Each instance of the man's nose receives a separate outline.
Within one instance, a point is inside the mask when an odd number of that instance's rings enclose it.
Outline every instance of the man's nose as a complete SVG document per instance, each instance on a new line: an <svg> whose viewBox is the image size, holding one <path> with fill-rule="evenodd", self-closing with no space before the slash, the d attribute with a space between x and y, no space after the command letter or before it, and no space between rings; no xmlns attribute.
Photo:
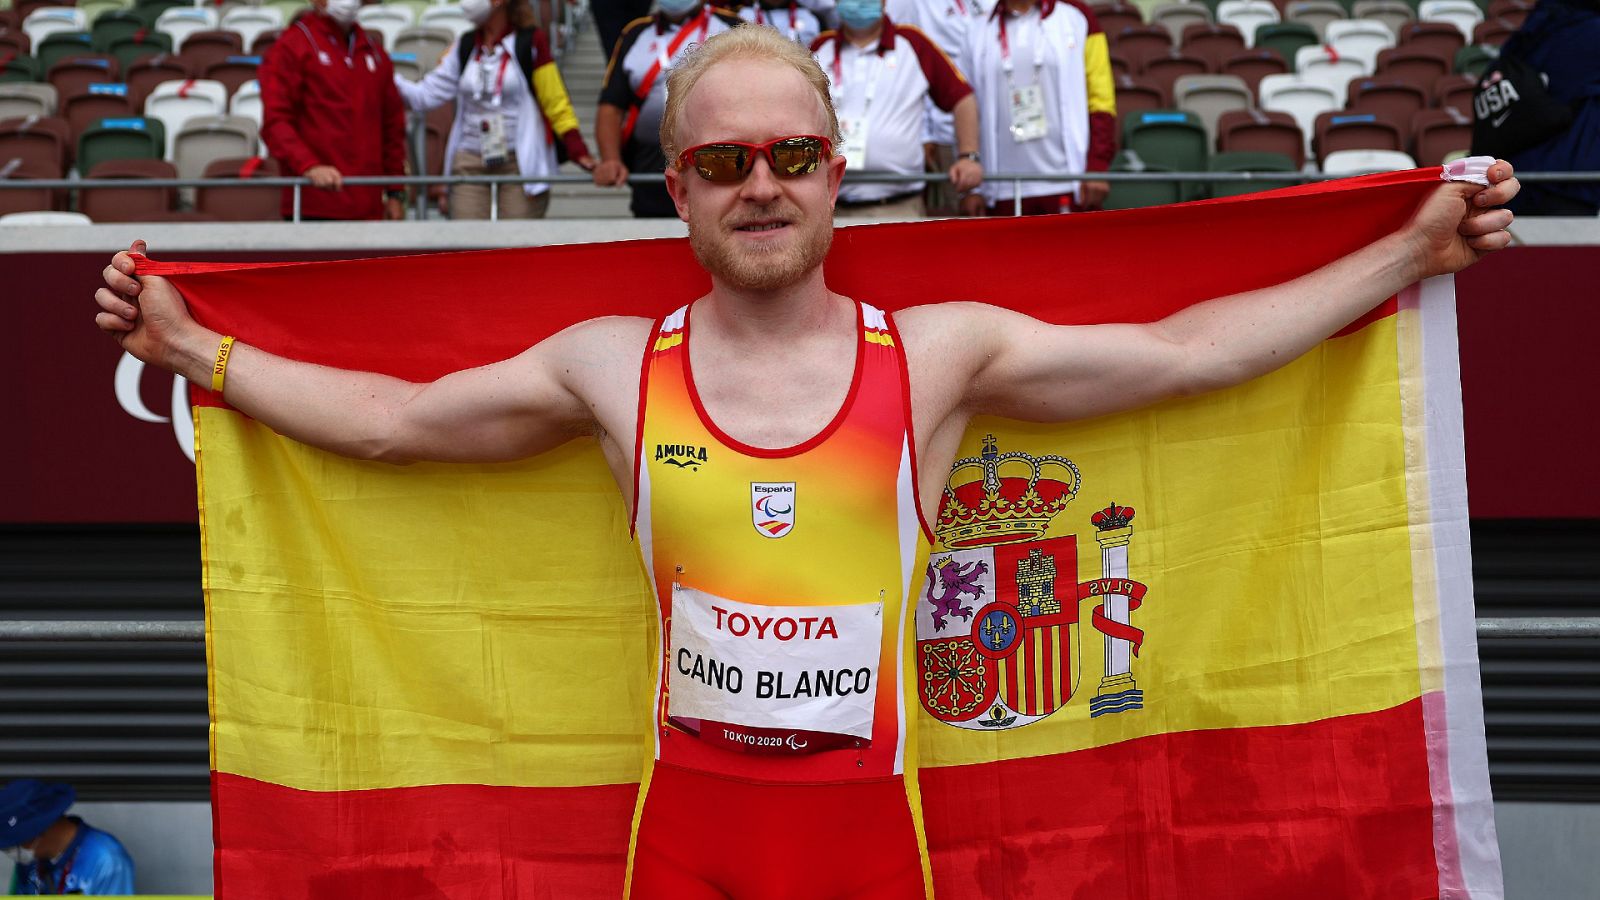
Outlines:
<svg viewBox="0 0 1600 900"><path fill-rule="evenodd" d="M742 182L740 197L755 202L764 203L776 198L781 192L781 187L778 183L778 178L768 161L767 155L758 153L750 172Z"/></svg>

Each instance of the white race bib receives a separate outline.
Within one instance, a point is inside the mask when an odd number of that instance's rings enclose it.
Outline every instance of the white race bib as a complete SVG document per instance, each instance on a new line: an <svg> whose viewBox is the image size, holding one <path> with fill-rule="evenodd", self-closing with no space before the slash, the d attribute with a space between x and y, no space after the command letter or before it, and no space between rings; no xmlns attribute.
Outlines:
<svg viewBox="0 0 1600 900"><path fill-rule="evenodd" d="M674 588L668 652L668 714L673 717L764 729L779 729L871 739L883 629L882 602L826 606L765 606L734 601L680 586Z"/></svg>
<svg viewBox="0 0 1600 900"><path fill-rule="evenodd" d="M1010 90L1010 131L1015 141L1021 143L1044 138L1048 132L1048 125L1042 89L1038 84L1022 87L1012 86Z"/></svg>

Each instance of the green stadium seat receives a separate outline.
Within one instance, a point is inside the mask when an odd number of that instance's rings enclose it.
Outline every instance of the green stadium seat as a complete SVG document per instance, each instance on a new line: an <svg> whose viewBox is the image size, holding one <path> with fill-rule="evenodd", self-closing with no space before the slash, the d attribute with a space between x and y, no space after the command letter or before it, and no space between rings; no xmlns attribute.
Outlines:
<svg viewBox="0 0 1600 900"><path fill-rule="evenodd" d="M129 0L78 0L77 8L84 11L86 19L93 30L93 26L99 19L108 14L122 11L128 9L131 5Z"/></svg>
<svg viewBox="0 0 1600 900"><path fill-rule="evenodd" d="M1297 171L1294 161L1284 154L1258 151L1219 152L1210 158L1209 170L1216 172L1278 172L1293 173ZM1210 185L1210 195L1215 198L1234 196L1284 187L1299 183L1293 180L1263 180L1228 182L1215 182Z"/></svg>
<svg viewBox="0 0 1600 900"><path fill-rule="evenodd" d="M1182 186L1176 182L1119 182L1112 182L1110 192L1103 208L1109 210L1140 208L1180 202L1182 198ZM1111 167L1112 172L1129 172L1134 171L1155 172L1172 171L1170 167L1146 164L1136 154L1124 149L1117 154Z"/></svg>
<svg viewBox="0 0 1600 900"><path fill-rule="evenodd" d="M162 159L165 148L165 130L159 120L143 117L131 117L120 119L106 119L89 128L79 137L77 167L80 173L92 171L99 163L115 159Z"/></svg>
<svg viewBox="0 0 1600 900"><path fill-rule="evenodd" d="M38 60L31 56L15 55L7 56L5 52L0 52L0 83L13 82L39 82L41 70Z"/></svg>
<svg viewBox="0 0 1600 900"><path fill-rule="evenodd" d="M1315 30L1309 25L1298 22L1282 22L1263 25L1258 28L1254 46L1258 49L1264 48L1274 50L1287 62L1292 72L1297 51L1302 47L1319 45L1320 41Z"/></svg>
<svg viewBox="0 0 1600 900"><path fill-rule="evenodd" d="M135 0L134 9L152 28L162 13L172 8L193 6L193 3L185 0Z"/></svg>
<svg viewBox="0 0 1600 900"><path fill-rule="evenodd" d="M149 29L143 18L131 9L118 9L102 14L93 24L90 32L94 49L100 52L110 53L114 40L128 37Z"/></svg>
<svg viewBox="0 0 1600 900"><path fill-rule="evenodd" d="M172 41L169 35L153 31L146 31L142 33L116 38L107 51L117 59L124 70L131 69L135 63L148 58L171 53Z"/></svg>
<svg viewBox="0 0 1600 900"><path fill-rule="evenodd" d="M55 64L70 57L87 55L93 53L92 36L87 32L57 32L47 36L36 45L33 54L38 61L42 71L48 72Z"/></svg>
<svg viewBox="0 0 1600 900"><path fill-rule="evenodd" d="M1209 141L1205 126L1199 115L1181 110L1159 110L1141 112L1124 118L1122 146L1148 166L1157 166L1176 171L1204 171L1207 167ZM1202 186L1190 185L1187 192L1191 198L1201 195Z"/></svg>
<svg viewBox="0 0 1600 900"><path fill-rule="evenodd" d="M1457 74L1462 74L1481 77L1489 65L1499 58L1499 48L1476 44L1465 46L1455 53L1452 71Z"/></svg>

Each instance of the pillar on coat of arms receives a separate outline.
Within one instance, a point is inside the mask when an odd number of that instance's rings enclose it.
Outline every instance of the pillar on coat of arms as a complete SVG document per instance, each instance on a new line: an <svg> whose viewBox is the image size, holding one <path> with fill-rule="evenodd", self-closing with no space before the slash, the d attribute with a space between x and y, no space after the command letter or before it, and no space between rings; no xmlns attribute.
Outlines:
<svg viewBox="0 0 1600 900"><path fill-rule="evenodd" d="M1141 709L1143 705L1143 692L1138 687L1132 671L1133 641L1108 633L1104 637L1104 675L1090 705L1090 717ZM1126 582L1129 574L1128 548L1133 532L1131 522L1135 510L1113 504L1105 510L1095 513L1091 520L1096 528L1095 539L1101 549L1101 580L1108 582ZM1104 617L1112 623L1131 629L1131 612L1138 604L1127 593L1108 593L1102 595Z"/></svg>

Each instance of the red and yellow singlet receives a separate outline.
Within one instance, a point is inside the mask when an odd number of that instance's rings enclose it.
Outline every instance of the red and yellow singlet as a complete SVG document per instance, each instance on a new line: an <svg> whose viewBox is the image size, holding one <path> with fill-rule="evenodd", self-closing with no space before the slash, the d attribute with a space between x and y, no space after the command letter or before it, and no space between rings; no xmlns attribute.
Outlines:
<svg viewBox="0 0 1600 900"><path fill-rule="evenodd" d="M840 410L816 436L794 447L767 450L743 444L718 428L699 401L689 358L690 315L688 306L663 319L647 349L641 383L633 531L655 590L660 618L653 757L644 776L630 876L633 897L694 893L692 884L665 881L689 871L708 887L736 895L753 887L770 897L772 868L758 864L750 877L767 872L768 886L742 885L723 844L708 858L703 835L682 835L686 804L706 804L704 814L743 818L739 836L757 846L758 819L784 823L771 852L793 862L810 818L829 852L847 858L849 833L859 829L871 862L843 858L837 876L818 869L804 877L865 879L892 895L922 896L926 868L914 777L913 686L906 684L914 578L928 551L928 531L918 507L906 368L887 316L860 304L854 377Z"/></svg>

